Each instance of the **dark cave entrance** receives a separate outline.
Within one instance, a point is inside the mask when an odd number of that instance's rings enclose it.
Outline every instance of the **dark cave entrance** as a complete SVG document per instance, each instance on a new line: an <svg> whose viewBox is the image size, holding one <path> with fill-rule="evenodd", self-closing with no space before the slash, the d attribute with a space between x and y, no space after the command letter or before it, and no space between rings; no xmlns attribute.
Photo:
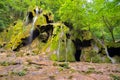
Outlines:
<svg viewBox="0 0 120 80"><path fill-rule="evenodd" d="M107 48L107 49L110 57L119 56L120 56L120 47L111 47Z"/></svg>
<svg viewBox="0 0 120 80"><path fill-rule="evenodd" d="M75 44L76 51L74 56L75 56L76 61L80 61L81 54L82 50L82 48L86 48L91 46L91 43L93 39L87 40L85 40L81 41L81 40L77 38L78 39L73 40L74 46Z"/></svg>
<svg viewBox="0 0 120 80"><path fill-rule="evenodd" d="M77 40L73 40L74 46L75 44L76 51L74 56L75 56L76 61L80 61L81 51L81 49L82 45L81 47L82 43L80 40L81 39L75 39Z"/></svg>

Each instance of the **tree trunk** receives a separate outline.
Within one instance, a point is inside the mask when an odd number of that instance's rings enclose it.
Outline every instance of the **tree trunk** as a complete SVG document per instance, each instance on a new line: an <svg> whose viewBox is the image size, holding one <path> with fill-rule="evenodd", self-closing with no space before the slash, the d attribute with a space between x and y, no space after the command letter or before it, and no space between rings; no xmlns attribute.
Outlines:
<svg viewBox="0 0 120 80"><path fill-rule="evenodd" d="M113 42L115 42L115 40L113 30L110 31Z"/></svg>
<svg viewBox="0 0 120 80"><path fill-rule="evenodd" d="M106 19L103 15L102 18L103 16L103 21L108 29L111 35L113 42L115 42L115 41L114 32L113 34L114 26L113 28L112 24L109 24L111 23L107 20L109 19Z"/></svg>

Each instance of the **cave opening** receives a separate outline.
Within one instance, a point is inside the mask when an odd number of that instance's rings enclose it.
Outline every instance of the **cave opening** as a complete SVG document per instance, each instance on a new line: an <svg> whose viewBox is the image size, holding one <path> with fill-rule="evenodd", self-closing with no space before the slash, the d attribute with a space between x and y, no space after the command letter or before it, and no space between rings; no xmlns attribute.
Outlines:
<svg viewBox="0 0 120 80"><path fill-rule="evenodd" d="M74 40L73 41L73 42L75 46L76 51L75 52L75 56L74 54L76 61L80 61L81 51L81 49L82 45L81 47L82 43L80 39L76 39Z"/></svg>
<svg viewBox="0 0 120 80"><path fill-rule="evenodd" d="M32 12L28 12L28 18L29 22L27 23L31 23L33 21L33 17L34 17Z"/></svg>

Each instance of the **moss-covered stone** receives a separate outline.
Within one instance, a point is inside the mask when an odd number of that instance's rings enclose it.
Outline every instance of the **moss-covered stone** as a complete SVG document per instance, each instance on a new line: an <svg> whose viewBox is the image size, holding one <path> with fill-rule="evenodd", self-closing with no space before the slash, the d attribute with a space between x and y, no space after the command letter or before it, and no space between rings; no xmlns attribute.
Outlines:
<svg viewBox="0 0 120 80"><path fill-rule="evenodd" d="M110 62L110 60L106 55L98 54L98 53L94 51L93 47L89 47L87 48L83 48L82 51L81 58L80 56L81 61L90 62L99 63Z"/></svg>
<svg viewBox="0 0 120 80"><path fill-rule="evenodd" d="M42 26L42 25L46 25L47 23L46 19L42 13L41 15L39 15L35 23L35 27L37 27L37 25Z"/></svg>
<svg viewBox="0 0 120 80"><path fill-rule="evenodd" d="M75 52L75 48L73 43L69 38L67 42L66 44L66 46L64 42L60 42L60 45L59 43L56 51L56 53L52 54L50 58L52 59L50 60L61 61L71 61L69 62L74 61L75 61L75 57L74 56Z"/></svg>
<svg viewBox="0 0 120 80"><path fill-rule="evenodd" d="M22 21L17 21L17 24L11 28L8 32L9 35L11 33L11 35L8 36L10 36L10 40L6 46L4 47L7 49L12 49L12 50L18 47L23 41L22 39L24 39L29 36L30 36L30 32L32 27L30 23L28 26L24 26ZM10 32L12 31L12 33Z"/></svg>
<svg viewBox="0 0 120 80"><path fill-rule="evenodd" d="M43 26L41 27L45 26L46 28L47 23L47 19L51 20L53 20L52 16L52 12L51 14L48 14L50 13L45 11L40 13L41 14L37 14L35 13L35 9L37 6L34 7L34 9L33 6L29 7L28 12L32 12L33 20L32 18L32 23L24 24L26 23L20 20L18 20L14 26L10 27L7 33L7 35L9 38L8 42L7 40L7 45L4 47L7 49L11 49L13 50L21 46L22 48L22 46L27 44L31 42L28 42L30 37L33 35L31 33L35 34L35 30L37 30L37 34L38 36L41 32L39 31L42 31L40 27ZM48 18L45 17L46 14L48 17ZM26 17L29 18L25 20L27 20L30 18ZM3 41L2 39L1 41Z"/></svg>
<svg viewBox="0 0 120 80"><path fill-rule="evenodd" d="M50 58L53 60L58 61L75 61L75 57L74 56L75 52L75 48L73 43L71 39L67 39L66 35L69 31L69 28L64 25L61 23L56 23L58 24L54 24L53 37L52 38L51 49L52 51L56 51L56 53L53 53Z"/></svg>

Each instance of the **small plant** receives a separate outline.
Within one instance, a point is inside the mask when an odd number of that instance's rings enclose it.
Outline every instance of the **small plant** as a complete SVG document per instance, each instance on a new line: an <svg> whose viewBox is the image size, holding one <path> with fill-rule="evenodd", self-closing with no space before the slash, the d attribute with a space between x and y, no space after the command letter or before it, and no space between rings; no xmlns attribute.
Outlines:
<svg viewBox="0 0 120 80"><path fill-rule="evenodd" d="M65 68L65 69L69 69L70 68L68 63L62 63L64 64L59 64L59 66Z"/></svg>
<svg viewBox="0 0 120 80"><path fill-rule="evenodd" d="M120 76L112 74L109 75L112 77L112 80L120 80Z"/></svg>
<svg viewBox="0 0 120 80"><path fill-rule="evenodd" d="M26 75L27 71L25 70L21 70L23 71L16 72L12 72L12 74L20 76L22 76Z"/></svg>
<svg viewBox="0 0 120 80"><path fill-rule="evenodd" d="M2 61L4 62L0 62L0 65L3 66L9 66L10 64L10 62Z"/></svg>
<svg viewBox="0 0 120 80"><path fill-rule="evenodd" d="M21 71L17 73L19 76L23 76L26 75L26 71L24 70L22 71Z"/></svg>
<svg viewBox="0 0 120 80"><path fill-rule="evenodd" d="M55 62L54 61L53 66L57 66L59 65Z"/></svg>

